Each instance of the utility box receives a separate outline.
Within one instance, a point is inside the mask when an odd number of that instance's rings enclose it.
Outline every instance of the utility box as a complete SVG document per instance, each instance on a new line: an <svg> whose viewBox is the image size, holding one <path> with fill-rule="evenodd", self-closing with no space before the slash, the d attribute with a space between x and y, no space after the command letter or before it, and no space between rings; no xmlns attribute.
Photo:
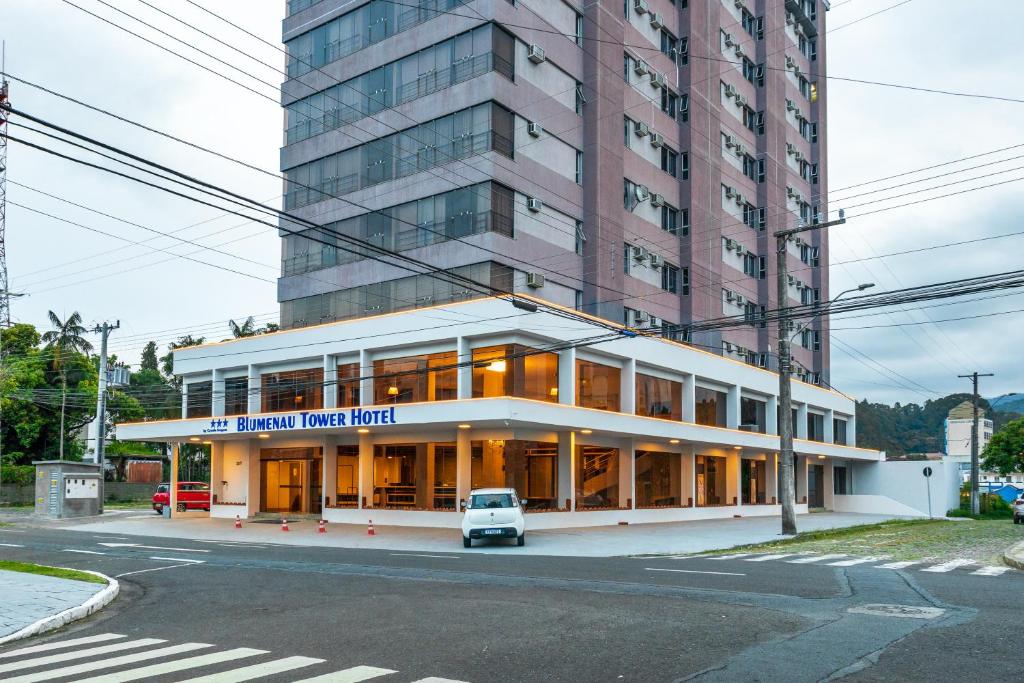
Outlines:
<svg viewBox="0 0 1024 683"><path fill-rule="evenodd" d="M35 494L35 515L53 518L69 518L100 515L102 508L103 485L100 465L93 463L52 460L34 462L36 469Z"/></svg>

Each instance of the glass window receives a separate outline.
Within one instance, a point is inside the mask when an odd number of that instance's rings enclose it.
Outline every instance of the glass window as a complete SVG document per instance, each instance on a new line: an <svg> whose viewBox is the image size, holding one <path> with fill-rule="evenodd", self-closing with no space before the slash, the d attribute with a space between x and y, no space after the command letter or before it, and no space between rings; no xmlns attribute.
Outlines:
<svg viewBox="0 0 1024 683"><path fill-rule="evenodd" d="M743 458L741 462L741 491L742 505L766 504L766 460L755 460Z"/></svg>
<svg viewBox="0 0 1024 683"><path fill-rule="evenodd" d="M358 459L359 449L358 445L343 445L337 447L336 502L336 507L357 507L359 487L358 482Z"/></svg>
<svg viewBox="0 0 1024 683"><path fill-rule="evenodd" d="M212 381L187 383L187 394L186 398L187 408L187 413L186 417L190 418L203 417L210 417L212 414Z"/></svg>
<svg viewBox="0 0 1024 683"><path fill-rule="evenodd" d="M341 408L348 407L355 407L360 405L360 368L359 363L342 364L337 366L337 407Z"/></svg>
<svg viewBox="0 0 1024 683"><path fill-rule="evenodd" d="M576 471L576 508L580 510L586 509L619 508L619 449L594 446L577 446Z"/></svg>
<svg viewBox="0 0 1024 683"><path fill-rule="evenodd" d="M696 477L697 507L726 505L726 458L702 455L696 455Z"/></svg>
<svg viewBox="0 0 1024 683"><path fill-rule="evenodd" d="M834 443L841 445L848 445L847 436L847 422L845 419L835 418L833 420L833 427Z"/></svg>
<svg viewBox="0 0 1024 683"><path fill-rule="evenodd" d="M447 400L456 399L457 373L455 352L438 353L375 361L374 366L374 404L404 403Z"/></svg>
<svg viewBox="0 0 1024 683"><path fill-rule="evenodd" d="M248 377L238 377L225 379L225 415L245 415L248 411Z"/></svg>
<svg viewBox="0 0 1024 683"><path fill-rule="evenodd" d="M675 420L681 420L682 394L682 386L679 382L636 373L636 414L644 416Z"/></svg>
<svg viewBox="0 0 1024 683"><path fill-rule="evenodd" d="M430 449L433 448L433 508L438 509L456 509L456 493L457 489L456 474L456 444L428 444L428 459Z"/></svg>
<svg viewBox="0 0 1024 683"><path fill-rule="evenodd" d="M471 488L514 488L520 500L526 499L528 509L558 509L557 475L558 443L517 440L487 440L472 442Z"/></svg>
<svg viewBox="0 0 1024 683"><path fill-rule="evenodd" d="M533 349L520 345L504 345L473 349L473 398L508 396L553 402L558 402L558 355L553 353L538 353Z"/></svg>
<svg viewBox="0 0 1024 683"><path fill-rule="evenodd" d="M620 411L620 369L613 367L588 361L577 359L576 364L576 406L605 410Z"/></svg>
<svg viewBox="0 0 1024 683"><path fill-rule="evenodd" d="M418 463L425 463L425 453L427 444L403 444L401 445L375 445L374 450L373 479L374 490L373 497L373 507L397 508L402 509L429 508L425 487L419 487L418 482L423 480L419 472Z"/></svg>
<svg viewBox="0 0 1024 683"><path fill-rule="evenodd" d="M681 490L681 456L677 453L671 453L648 451L636 451L635 467L637 507L673 507L682 505Z"/></svg>
<svg viewBox="0 0 1024 683"><path fill-rule="evenodd" d="M696 423L704 425L725 427L727 423L726 414L726 393L703 387L697 385L695 389L696 411Z"/></svg>
<svg viewBox="0 0 1024 683"><path fill-rule="evenodd" d="M517 504L515 497L512 493L492 493L490 494L479 494L471 496L470 500L467 507L472 509L495 508L514 508Z"/></svg>
<svg viewBox="0 0 1024 683"><path fill-rule="evenodd" d="M289 372L277 372L261 375L260 384L260 393L262 397L262 413L277 413L290 410L316 410L324 407L324 368L314 368L309 370L293 370Z"/></svg>
<svg viewBox="0 0 1024 683"><path fill-rule="evenodd" d="M740 428L749 431L762 433L766 433L766 421L765 416L766 406L766 402L744 396L741 400L741 423Z"/></svg>
<svg viewBox="0 0 1024 683"><path fill-rule="evenodd" d="M824 439L823 425L824 419L822 415L809 412L807 414L807 439L814 441L823 441Z"/></svg>

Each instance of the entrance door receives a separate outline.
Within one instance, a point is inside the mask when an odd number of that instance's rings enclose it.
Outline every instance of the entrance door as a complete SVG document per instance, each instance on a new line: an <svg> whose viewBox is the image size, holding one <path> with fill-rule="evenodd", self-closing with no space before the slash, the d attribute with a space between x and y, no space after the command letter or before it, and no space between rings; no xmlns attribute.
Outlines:
<svg viewBox="0 0 1024 683"><path fill-rule="evenodd" d="M263 485L261 511L268 512L284 512L295 513L302 512L303 506L303 460L267 460L261 462L261 480Z"/></svg>
<svg viewBox="0 0 1024 683"><path fill-rule="evenodd" d="M824 465L810 465L808 468L808 508L824 508Z"/></svg>

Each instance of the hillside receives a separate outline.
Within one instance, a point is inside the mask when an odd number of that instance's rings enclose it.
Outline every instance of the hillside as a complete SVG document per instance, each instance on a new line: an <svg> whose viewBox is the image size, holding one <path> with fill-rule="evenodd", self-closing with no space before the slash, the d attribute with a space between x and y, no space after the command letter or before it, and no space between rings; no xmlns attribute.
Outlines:
<svg viewBox="0 0 1024 683"><path fill-rule="evenodd" d="M1024 414L1024 394L1016 393L1010 393L987 400L994 410L1005 412L1012 412Z"/></svg>
<svg viewBox="0 0 1024 683"><path fill-rule="evenodd" d="M958 393L935 400L930 400L921 405L915 403L888 405L864 401L857 402L857 442L859 446L884 450L890 455L902 455L908 453L942 452L944 448L944 421L950 409L963 401L972 399L970 394ZM1024 405L1018 405L1016 401L996 403L1000 409L992 410L988 400L982 398L978 404L994 422L996 430L1010 420L1021 416L1024 411ZM1006 410L1007 405L1018 409L1014 411Z"/></svg>

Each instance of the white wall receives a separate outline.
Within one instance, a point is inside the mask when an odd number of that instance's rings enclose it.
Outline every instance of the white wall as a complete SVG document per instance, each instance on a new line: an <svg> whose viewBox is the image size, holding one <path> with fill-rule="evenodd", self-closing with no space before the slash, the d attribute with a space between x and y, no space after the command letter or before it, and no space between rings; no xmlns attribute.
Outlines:
<svg viewBox="0 0 1024 683"><path fill-rule="evenodd" d="M931 497L931 514L936 517L943 517L948 510L959 505L959 492L960 482L955 463L939 461L885 461L876 463L849 462L847 466L852 467L852 496L836 496L839 511L839 498L858 498L862 496L882 496L897 507L901 505L923 516L929 515L929 490ZM930 467L933 472L929 482L922 474L924 467Z"/></svg>
<svg viewBox="0 0 1024 683"><path fill-rule="evenodd" d="M516 56L515 73L517 78L521 77L528 82L536 86L551 97L554 101L558 101L574 112L576 107L576 80L549 60L536 65L527 58L528 45L517 40L516 45ZM574 27L570 33L574 33Z"/></svg>
<svg viewBox="0 0 1024 683"><path fill-rule="evenodd" d="M528 132L528 120L517 115L515 119L515 142L517 155L535 160L570 180L575 181L576 175L576 162L577 150L573 147L543 130L538 137L531 136Z"/></svg>

